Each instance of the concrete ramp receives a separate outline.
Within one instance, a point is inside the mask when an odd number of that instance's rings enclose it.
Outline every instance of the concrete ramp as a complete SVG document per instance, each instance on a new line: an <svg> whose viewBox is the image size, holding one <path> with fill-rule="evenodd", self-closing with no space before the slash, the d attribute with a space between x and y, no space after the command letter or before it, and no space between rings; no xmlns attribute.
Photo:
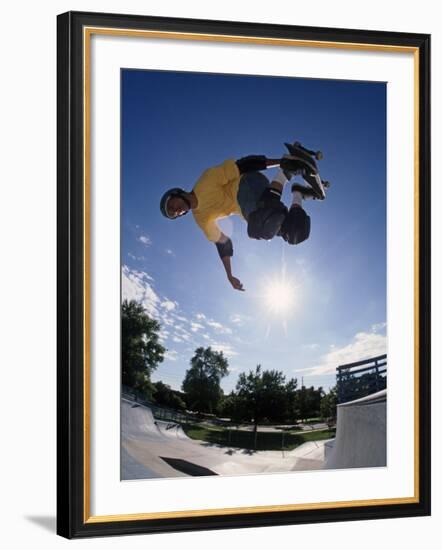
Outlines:
<svg viewBox="0 0 442 550"><path fill-rule="evenodd" d="M386 414L387 392L383 390L363 398L338 405L337 410L337 428L335 440L331 443L327 443L325 449L325 469L337 469L386 466Z"/></svg>
<svg viewBox="0 0 442 550"><path fill-rule="evenodd" d="M157 478L166 478L202 475L236 475L321 469L324 462L324 441L309 442L291 451L261 451L253 452L232 447L225 447L188 438L179 424L154 419L151 410L147 407L123 398L121 404L121 480Z"/></svg>
<svg viewBox="0 0 442 550"><path fill-rule="evenodd" d="M121 406L121 420L122 432L127 436L132 437L130 436L137 437L148 433L151 434L158 434L159 430L150 409L139 404L123 399Z"/></svg>
<svg viewBox="0 0 442 550"><path fill-rule="evenodd" d="M159 431L165 438L169 437L177 439L183 439L188 441L190 440L180 425L174 422L160 421L156 421L156 424Z"/></svg>

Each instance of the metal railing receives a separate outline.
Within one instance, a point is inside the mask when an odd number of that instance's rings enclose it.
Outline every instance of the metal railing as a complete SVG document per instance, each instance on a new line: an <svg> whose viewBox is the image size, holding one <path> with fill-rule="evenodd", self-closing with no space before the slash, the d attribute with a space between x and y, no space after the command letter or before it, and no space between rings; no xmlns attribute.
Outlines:
<svg viewBox="0 0 442 550"><path fill-rule="evenodd" d="M159 405L149 400L139 392L133 389L123 385L121 391L122 398L125 398L150 408L155 419L160 420L183 423L186 422L190 422L198 420L184 411L180 411L167 407Z"/></svg>
<svg viewBox="0 0 442 550"><path fill-rule="evenodd" d="M338 366L337 373L338 403L342 403L356 399L361 398L386 388L387 384L387 355L385 354L373 358Z"/></svg>
<svg viewBox="0 0 442 550"><path fill-rule="evenodd" d="M193 423L195 424L205 422L216 425L226 427L233 426L237 426L238 422L233 422L227 419L218 418L214 414L202 413L186 410L177 410L154 402L148 399L138 391L122 384L121 389L121 397L140 404L150 408L155 419L180 423Z"/></svg>

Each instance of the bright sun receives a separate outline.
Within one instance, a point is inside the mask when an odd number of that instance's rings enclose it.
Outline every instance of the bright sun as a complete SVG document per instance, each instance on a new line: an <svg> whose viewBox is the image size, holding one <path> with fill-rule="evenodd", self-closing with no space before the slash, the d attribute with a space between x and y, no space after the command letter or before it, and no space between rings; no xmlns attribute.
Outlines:
<svg viewBox="0 0 442 550"><path fill-rule="evenodd" d="M282 279L269 281L264 290L264 301L266 309L273 314L282 317L288 317L293 310L295 299L295 289L293 284L284 278L280 278Z"/></svg>

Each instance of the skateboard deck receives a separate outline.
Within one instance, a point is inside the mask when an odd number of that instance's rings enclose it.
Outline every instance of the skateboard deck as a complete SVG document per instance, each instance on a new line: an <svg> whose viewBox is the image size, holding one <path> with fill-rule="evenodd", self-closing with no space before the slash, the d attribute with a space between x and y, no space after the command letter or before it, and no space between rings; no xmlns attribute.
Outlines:
<svg viewBox="0 0 442 550"><path fill-rule="evenodd" d="M306 167L304 174L302 174L303 179L313 188L319 200L324 200L326 197L326 190L330 185L330 183L321 179L317 165L316 160L322 160L323 156L322 151L313 151L305 148L298 142L292 143L294 144L284 143L290 155L296 159L304 163Z"/></svg>

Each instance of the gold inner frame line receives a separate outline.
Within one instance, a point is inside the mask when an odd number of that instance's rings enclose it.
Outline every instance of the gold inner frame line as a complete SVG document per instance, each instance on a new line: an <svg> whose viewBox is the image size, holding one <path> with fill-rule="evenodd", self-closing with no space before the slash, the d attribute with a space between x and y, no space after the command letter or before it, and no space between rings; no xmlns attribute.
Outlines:
<svg viewBox="0 0 442 550"><path fill-rule="evenodd" d="M84 291L84 371L84 400L83 409L84 431L84 523L94 523L175 518L199 517L221 515L310 510L319 510L360 506L381 506L399 504L419 503L419 233L419 49L415 47L355 43L289 39L196 33L106 28L108 27L84 27L83 31L84 133L83 161L84 175L83 183L84 241L84 271L83 275ZM90 442L90 334L90 252L91 248L90 225L90 117L91 69L90 48L91 38L93 34L115 36L239 43L295 47L322 48L378 52L403 53L412 53L414 61L414 220L415 227L414 256L414 380L415 384L414 405L414 495L410 497L313 503L191 510L98 516L91 516Z"/></svg>

